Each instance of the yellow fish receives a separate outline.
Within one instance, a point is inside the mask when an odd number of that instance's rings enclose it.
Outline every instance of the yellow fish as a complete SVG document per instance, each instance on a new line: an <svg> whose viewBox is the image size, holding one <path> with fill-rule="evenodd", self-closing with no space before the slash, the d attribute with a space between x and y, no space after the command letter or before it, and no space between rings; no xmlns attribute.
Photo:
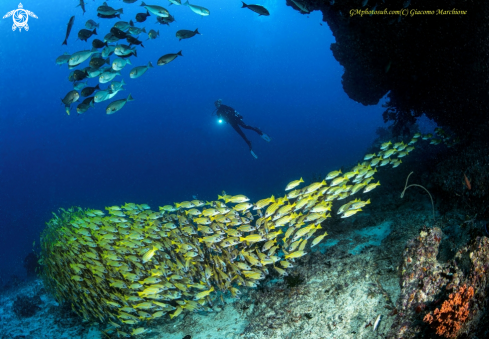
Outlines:
<svg viewBox="0 0 489 339"><path fill-rule="evenodd" d="M294 258L298 258L303 256L308 253L304 251L295 251L297 252L293 252L289 254L285 255L285 259Z"/></svg>
<svg viewBox="0 0 489 339"><path fill-rule="evenodd" d="M342 174L341 170L337 170L339 171L333 171L327 174L326 178L325 179L327 180L336 178L338 175Z"/></svg>
<svg viewBox="0 0 489 339"><path fill-rule="evenodd" d="M153 246L153 248L149 250L144 254L142 258L142 262L145 263L151 260L155 253L158 249L157 247Z"/></svg>
<svg viewBox="0 0 489 339"><path fill-rule="evenodd" d="M291 190L292 189L296 187L305 181L303 180L302 176L299 180L295 180L291 182L286 186L285 191Z"/></svg>

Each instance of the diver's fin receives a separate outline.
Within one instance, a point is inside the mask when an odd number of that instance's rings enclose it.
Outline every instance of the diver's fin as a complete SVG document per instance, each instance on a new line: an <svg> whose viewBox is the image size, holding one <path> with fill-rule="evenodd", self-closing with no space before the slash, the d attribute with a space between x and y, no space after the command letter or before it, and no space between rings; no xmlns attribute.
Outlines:
<svg viewBox="0 0 489 339"><path fill-rule="evenodd" d="M265 141L269 142L271 141L270 137L266 134L262 134L261 136Z"/></svg>
<svg viewBox="0 0 489 339"><path fill-rule="evenodd" d="M255 154L253 150L250 150L252 156L256 159L258 159L257 155Z"/></svg>

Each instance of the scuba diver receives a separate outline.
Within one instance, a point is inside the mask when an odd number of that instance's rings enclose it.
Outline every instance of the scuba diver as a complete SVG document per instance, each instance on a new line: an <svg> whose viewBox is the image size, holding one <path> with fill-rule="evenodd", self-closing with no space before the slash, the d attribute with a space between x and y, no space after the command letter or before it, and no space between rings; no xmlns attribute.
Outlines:
<svg viewBox="0 0 489 339"><path fill-rule="evenodd" d="M244 140L248 145L251 153L254 158L257 159L257 155L253 152L251 142L247 138L241 129L240 126L246 129L252 130L258 133L265 141L270 142L271 140L269 136L265 134L259 129L248 125L243 122L243 118L234 108L222 104L222 100L218 99L215 103L216 108L215 112L218 117L223 120L230 124L235 130Z"/></svg>

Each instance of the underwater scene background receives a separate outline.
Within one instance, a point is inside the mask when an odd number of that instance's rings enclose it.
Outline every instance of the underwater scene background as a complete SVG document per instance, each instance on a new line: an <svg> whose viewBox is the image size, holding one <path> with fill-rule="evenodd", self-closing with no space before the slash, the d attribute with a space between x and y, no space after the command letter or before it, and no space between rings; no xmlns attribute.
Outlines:
<svg viewBox="0 0 489 339"><path fill-rule="evenodd" d="M463 1L420 3L415 1L335 0L265 0L258 5L231 0L206 0L190 4L177 0L40 1L28 0L21 4L4 0L0 4L2 34L0 96L0 339L9 338L305 338L483 338L488 336L489 250L489 147L488 143L489 75L489 5ZM66 94L74 89L68 64L59 62L61 55L92 50L92 40L113 38L112 46L129 43L119 37L130 27L146 28L128 48L138 52L113 80L126 82L113 99L97 102L85 112L76 112L84 97L71 103ZM217 99L241 114L244 123L266 133L263 139L253 130L243 128L254 152L224 118L215 115ZM31 11L28 30L14 26L23 13L9 16L16 8ZM99 24L94 36L79 40L89 18ZM78 81L107 90L111 84L95 76ZM130 97L115 114L105 114L109 103ZM162 66L158 61L164 54L179 52L183 55ZM168 11L175 19L167 25L156 22ZM152 64L137 78L131 69ZM201 33L181 40L182 29ZM117 50L102 67L110 67L121 50ZM66 45L67 23L75 17ZM86 67L96 54L75 69ZM159 33L148 39L151 28Z"/></svg>
<svg viewBox="0 0 489 339"><path fill-rule="evenodd" d="M213 15L202 18L183 6L170 8L177 20L169 26L156 24L153 16L140 26L160 30L160 37L146 42L133 60L134 67L151 61L156 67L137 79L129 79L129 64L121 73L127 85L113 100L133 95L134 99L119 114L105 115L106 101L80 116L67 116L60 100L73 86L68 80L68 65L56 66L55 59L61 55L91 48L90 42L77 41L76 34L89 18L100 21L100 40L118 19L97 20L95 8L103 2L87 2L85 16L75 2L29 2L22 3L40 18L29 20L31 30L11 32L11 20L0 21L5 33L1 59L4 68L1 125L2 151L1 178L3 215L1 244L2 252L1 270L22 275L21 261L42 229L45 222L57 208L77 205L103 209L107 205L137 202L155 206L191 199L193 195L205 200L215 199L222 190L245 194L257 200L278 190L294 177L312 175L355 160L364 153L382 122L380 108L362 106L349 100L341 89L341 68L328 50L333 38L326 26L320 26L320 13L312 13L308 19L274 1L266 4L274 14L267 18L240 8L240 2L214 1L207 4ZM267 144L252 131L246 131L259 158L256 162L249 154L247 146L235 131L212 115L215 100L219 98L242 114L247 124L259 127L271 136L273 143ZM192 39L179 41L175 36L176 30L196 28L203 34ZM185 56L159 68L155 61L164 54L180 51ZM77 17L67 46L61 46L66 32L66 25L71 15ZM133 19L140 10L139 4L124 4L124 17ZM17 8L17 3L1 2L2 13ZM96 86L98 79L89 79L89 86Z"/></svg>

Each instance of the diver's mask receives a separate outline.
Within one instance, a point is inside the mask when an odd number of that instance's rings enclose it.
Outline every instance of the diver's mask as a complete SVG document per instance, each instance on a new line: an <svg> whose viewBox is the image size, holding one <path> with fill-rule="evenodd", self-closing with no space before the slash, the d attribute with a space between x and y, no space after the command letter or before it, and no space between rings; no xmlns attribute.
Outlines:
<svg viewBox="0 0 489 339"><path fill-rule="evenodd" d="M222 101L222 99L217 99L219 100L215 101L215 103L214 103L216 108L219 109L221 105Z"/></svg>

